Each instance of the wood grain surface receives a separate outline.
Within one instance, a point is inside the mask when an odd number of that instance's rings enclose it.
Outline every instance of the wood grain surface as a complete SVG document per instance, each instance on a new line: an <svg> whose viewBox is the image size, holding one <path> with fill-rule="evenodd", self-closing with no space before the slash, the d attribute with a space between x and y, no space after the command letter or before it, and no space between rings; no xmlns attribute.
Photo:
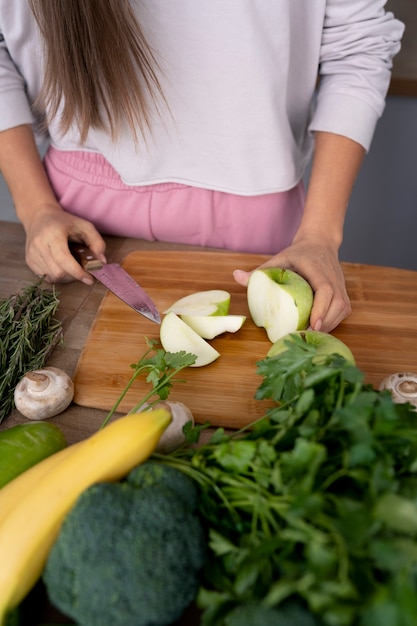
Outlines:
<svg viewBox="0 0 417 626"><path fill-rule="evenodd" d="M198 422L237 428L263 415L267 405L253 398L261 380L256 371L256 361L263 359L271 345L263 329L257 328L250 319L246 299L246 290L235 282L232 275L234 269L252 269L265 260L266 256L225 252L136 251L129 254L121 265L148 291L161 313L177 299L190 293L210 289L227 289L231 294L231 313L248 315L243 327L237 334L226 334L210 342L222 354L217 361L205 367L184 369L181 376L182 381L175 384L169 398L187 403ZM399 371L417 371L417 273L405 270L344 263L347 288L352 302L353 312L333 333L350 347L368 382L377 387L386 375ZM159 340L159 326L136 313L109 292L104 298L82 352L74 376L76 405L110 410L132 374L130 365L138 361L147 349L146 338ZM120 406L121 412L129 411L150 389L144 378L139 378Z"/></svg>

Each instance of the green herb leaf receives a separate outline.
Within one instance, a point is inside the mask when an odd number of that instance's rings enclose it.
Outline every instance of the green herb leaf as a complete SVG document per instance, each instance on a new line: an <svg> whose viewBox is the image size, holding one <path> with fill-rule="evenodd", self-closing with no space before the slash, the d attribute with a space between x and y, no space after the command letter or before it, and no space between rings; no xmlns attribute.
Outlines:
<svg viewBox="0 0 417 626"><path fill-rule="evenodd" d="M179 378L175 378L179 372L195 363L197 356L183 351L176 353L169 353L162 349L156 349L156 340L145 339L149 348L137 363L130 365L134 372L118 399L107 415L100 427L103 428L110 420L117 411L118 407L137 378L141 375L146 375L146 382L150 383L151 389L130 411L131 414L139 411L146 405L149 410L155 403L165 400L169 397L170 391L174 382L180 382ZM153 352L153 356L148 356Z"/></svg>
<svg viewBox="0 0 417 626"><path fill-rule="evenodd" d="M265 359L256 365L261 381L255 397L274 401L263 418L232 434L218 429L209 441L197 447L179 450L160 460L175 466L195 478L200 490L199 512L208 529L210 538L208 564L199 594L205 625L224 626L225 617L232 607L249 602L262 602L274 607L285 606L289 598L300 603L325 626L415 626L417 612L417 433L415 412L408 405L396 405L390 396L365 384L362 372L338 356L330 356L316 362L314 347L296 341L281 355Z"/></svg>

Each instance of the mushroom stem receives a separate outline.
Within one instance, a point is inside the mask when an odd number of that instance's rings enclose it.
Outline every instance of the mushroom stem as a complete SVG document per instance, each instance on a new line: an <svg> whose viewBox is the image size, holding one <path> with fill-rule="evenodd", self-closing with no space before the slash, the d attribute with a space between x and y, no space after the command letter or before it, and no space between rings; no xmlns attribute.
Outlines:
<svg viewBox="0 0 417 626"><path fill-rule="evenodd" d="M417 373L399 372L386 377L381 383L380 390L389 390L394 401L400 403L408 403L413 405L417 410Z"/></svg>
<svg viewBox="0 0 417 626"><path fill-rule="evenodd" d="M31 391L35 393L43 391L50 385L50 381L49 376L39 371L33 371L25 374L24 378L28 381L28 387L30 387Z"/></svg>
<svg viewBox="0 0 417 626"><path fill-rule="evenodd" d="M407 380L407 379L402 381L398 384L397 388L401 393L404 397L409 396L413 397L417 396L417 380Z"/></svg>

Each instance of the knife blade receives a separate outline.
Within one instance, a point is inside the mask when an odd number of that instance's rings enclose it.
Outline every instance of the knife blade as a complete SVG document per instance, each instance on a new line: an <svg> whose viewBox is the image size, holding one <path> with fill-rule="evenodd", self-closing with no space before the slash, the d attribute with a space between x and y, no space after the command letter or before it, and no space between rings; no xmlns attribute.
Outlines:
<svg viewBox="0 0 417 626"><path fill-rule="evenodd" d="M156 323L160 324L161 320L160 314L151 298L146 292L119 264L115 263L103 264L100 260L96 258L92 252L85 244L69 241L69 248L75 259L80 263L82 267L105 286L121 300L136 311L150 320Z"/></svg>

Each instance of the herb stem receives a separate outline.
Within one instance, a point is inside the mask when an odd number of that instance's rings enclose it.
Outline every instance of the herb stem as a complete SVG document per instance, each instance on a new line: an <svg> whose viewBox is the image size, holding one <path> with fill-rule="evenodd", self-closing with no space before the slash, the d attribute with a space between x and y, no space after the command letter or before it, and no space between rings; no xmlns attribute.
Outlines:
<svg viewBox="0 0 417 626"><path fill-rule="evenodd" d="M155 348L156 340L147 340L148 349L142 356L138 363L132 365L134 372L100 426L99 430L105 427L114 415L133 384L140 374L147 372L147 381L151 383L151 389L145 395L134 407L129 410L129 414L138 412L155 395L159 397L152 403L148 404L148 409L159 400L167 398L174 378L178 373L195 362L197 356L182 352L173 354L167 353L161 349L156 351ZM149 356L155 349L155 355L152 357Z"/></svg>
<svg viewBox="0 0 417 626"><path fill-rule="evenodd" d="M43 367L47 358L55 346L62 338L62 325L54 316L59 304L59 300L54 288L50 290L42 288L43 278L37 282L28 286L18 294L15 294L0 302L0 423L8 416L14 405L14 389L16 385L26 372Z"/></svg>

